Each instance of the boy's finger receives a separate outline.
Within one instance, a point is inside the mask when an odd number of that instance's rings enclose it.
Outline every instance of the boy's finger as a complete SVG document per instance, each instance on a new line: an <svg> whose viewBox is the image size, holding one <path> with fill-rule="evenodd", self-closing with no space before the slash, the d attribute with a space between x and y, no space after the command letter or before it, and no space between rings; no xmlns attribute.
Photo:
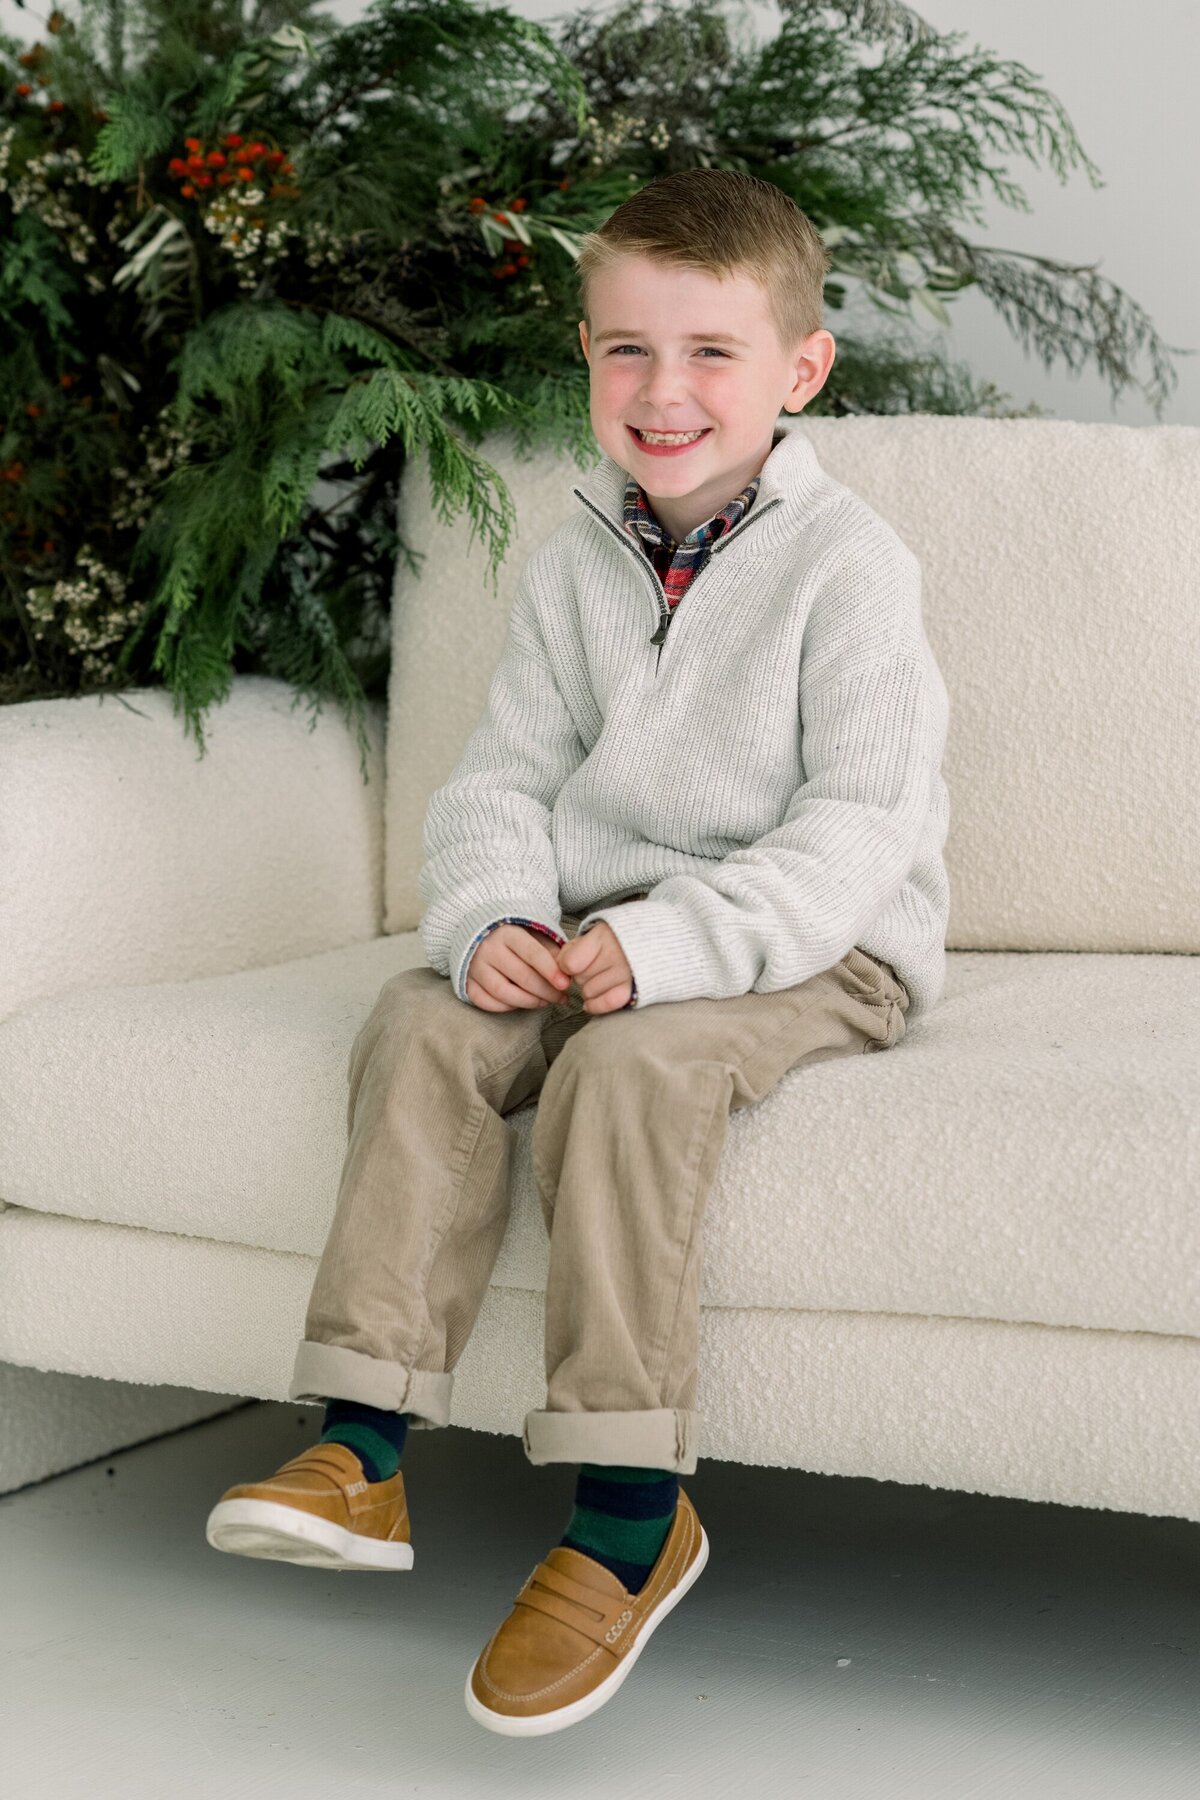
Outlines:
<svg viewBox="0 0 1200 1800"><path fill-rule="evenodd" d="M541 971L545 965L545 952L530 940L528 944L524 942L507 947L507 955L499 955L495 964L509 980L526 988L534 998L556 999L561 990L560 984L543 976Z"/></svg>
<svg viewBox="0 0 1200 1800"><path fill-rule="evenodd" d="M497 1011L502 1010L507 1010L502 1003L490 996L479 981L473 976L468 976L466 983L467 996L471 1003L483 1010Z"/></svg>
<svg viewBox="0 0 1200 1800"><path fill-rule="evenodd" d="M593 1012L602 1013L619 1010L628 1003L631 994L628 983L618 983L597 997L590 998L584 1001L585 1010Z"/></svg>
<svg viewBox="0 0 1200 1800"><path fill-rule="evenodd" d="M569 972L561 968L559 963L553 952L546 952L544 961L541 965L547 978L554 986L560 990L568 985L571 978Z"/></svg>
<svg viewBox="0 0 1200 1800"><path fill-rule="evenodd" d="M620 975L610 969L606 969L590 979L585 987L581 989L587 1000L593 1002L620 987L628 985L628 977Z"/></svg>
<svg viewBox="0 0 1200 1800"><path fill-rule="evenodd" d="M493 996L503 1001L507 1007L529 1008L541 1004L543 1000L555 997L550 993L544 992L540 977L519 958L514 958L518 966L507 973L494 961L488 969L489 990Z"/></svg>
<svg viewBox="0 0 1200 1800"><path fill-rule="evenodd" d="M540 944L530 942L529 947L521 946L533 953L530 959L530 966L538 971L556 994L569 984L570 977L567 971L560 969L555 953Z"/></svg>

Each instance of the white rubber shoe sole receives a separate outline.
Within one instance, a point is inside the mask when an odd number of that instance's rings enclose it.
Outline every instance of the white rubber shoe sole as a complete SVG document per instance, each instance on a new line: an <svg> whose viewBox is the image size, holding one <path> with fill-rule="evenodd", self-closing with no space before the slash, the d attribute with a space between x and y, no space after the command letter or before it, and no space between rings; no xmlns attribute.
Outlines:
<svg viewBox="0 0 1200 1800"><path fill-rule="evenodd" d="M405 1541L386 1542L361 1537L336 1524L279 1502L245 1498L218 1502L209 1514L206 1526L206 1539L213 1548L231 1553L330 1569L391 1572L412 1569L414 1558L413 1546Z"/></svg>
<svg viewBox="0 0 1200 1800"><path fill-rule="evenodd" d="M613 1696L624 1681L652 1633L699 1577L708 1560L709 1541L702 1527L700 1548L690 1567L677 1585L654 1610L649 1613L634 1646L608 1677L589 1693L570 1704L539 1715L523 1716L498 1713L480 1703L472 1687L475 1664L468 1675L464 1695L467 1711L480 1724L499 1734L520 1737L546 1734L572 1725L595 1711Z"/></svg>

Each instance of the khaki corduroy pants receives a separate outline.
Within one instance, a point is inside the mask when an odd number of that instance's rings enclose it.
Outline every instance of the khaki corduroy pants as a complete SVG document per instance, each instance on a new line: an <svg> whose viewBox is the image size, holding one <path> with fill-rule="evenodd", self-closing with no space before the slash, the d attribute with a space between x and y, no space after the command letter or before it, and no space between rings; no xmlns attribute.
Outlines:
<svg viewBox="0 0 1200 1800"><path fill-rule="evenodd" d="M410 1414L410 1427L448 1424L453 1373L483 1301L509 1217L510 1112L536 1098L532 1157L551 1251L545 1306L546 1406L526 1415L523 1442L530 1461L614 1464L693 1472L698 1457L697 1363L703 1218L732 1110L755 1103L799 1064L888 1049L903 1036L910 995L891 968L853 947L839 963L791 989L588 1015L575 986L546 1007L493 1012L462 1003L446 978L426 966L404 970L385 982L352 1047L349 1063L348 1144L334 1216L312 1290L289 1392L291 1400L353 1399ZM562 930L573 938L582 915L567 915Z"/></svg>

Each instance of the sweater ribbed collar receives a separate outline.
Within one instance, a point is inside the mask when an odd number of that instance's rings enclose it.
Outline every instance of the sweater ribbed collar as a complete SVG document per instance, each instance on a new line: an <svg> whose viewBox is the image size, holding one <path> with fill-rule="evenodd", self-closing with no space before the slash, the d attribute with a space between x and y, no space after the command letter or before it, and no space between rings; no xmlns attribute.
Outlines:
<svg viewBox="0 0 1200 1800"><path fill-rule="evenodd" d="M755 479L759 485L752 505L736 530L740 536L752 531L754 548L768 551L793 533L824 477L811 441L800 428L779 423L775 428L776 442ZM586 512L589 503L625 536L625 503L630 473L604 451L598 463L572 486L571 491Z"/></svg>

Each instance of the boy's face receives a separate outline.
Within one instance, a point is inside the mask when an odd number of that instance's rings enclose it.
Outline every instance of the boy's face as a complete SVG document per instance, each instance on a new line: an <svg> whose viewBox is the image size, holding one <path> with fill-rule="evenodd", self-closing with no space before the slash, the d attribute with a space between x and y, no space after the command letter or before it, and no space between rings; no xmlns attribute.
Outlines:
<svg viewBox="0 0 1200 1800"><path fill-rule="evenodd" d="M601 448L640 481L662 526L678 540L716 514L763 466L781 410L798 413L826 381L837 348L829 331L815 330L788 354L781 345L761 286L741 270L721 280L705 271L673 267L646 257L627 255L592 277L589 296L593 335L580 320L581 343L590 371L590 421ZM665 455L640 441L633 427L662 432L704 432L691 446Z"/></svg>

